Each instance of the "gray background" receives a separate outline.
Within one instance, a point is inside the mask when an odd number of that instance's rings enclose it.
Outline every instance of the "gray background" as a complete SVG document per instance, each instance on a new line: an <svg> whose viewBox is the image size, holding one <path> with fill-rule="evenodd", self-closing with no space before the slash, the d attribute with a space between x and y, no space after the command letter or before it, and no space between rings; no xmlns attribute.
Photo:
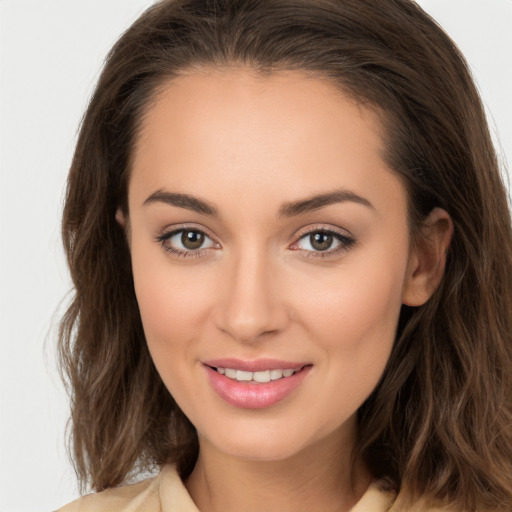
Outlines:
<svg viewBox="0 0 512 512"><path fill-rule="evenodd" d="M59 226L65 180L73 149L78 125L105 55L118 36L152 1L143 0L0 0L0 71L1 75L0 134L0 485L0 512L52 510L77 497L74 475L66 457L64 432L67 415L67 400L56 370L54 349L59 312L70 286L60 241ZM441 23L459 45L470 63L486 104L491 126L503 160L512 158L512 19L512 0L420 0L420 4Z"/></svg>

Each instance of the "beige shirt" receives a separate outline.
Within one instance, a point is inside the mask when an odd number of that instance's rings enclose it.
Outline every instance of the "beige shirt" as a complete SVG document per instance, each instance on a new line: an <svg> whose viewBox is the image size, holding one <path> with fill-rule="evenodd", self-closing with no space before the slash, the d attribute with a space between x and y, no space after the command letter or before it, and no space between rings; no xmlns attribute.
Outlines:
<svg viewBox="0 0 512 512"><path fill-rule="evenodd" d="M136 484L107 490L99 493L84 496L62 508L57 512L200 512L192 500L181 480L174 466L165 466L156 478L148 479ZM380 490L377 484L372 484L357 504L352 508L350 512L395 512L393 505L395 494ZM420 512L442 512L438 509L414 508Z"/></svg>

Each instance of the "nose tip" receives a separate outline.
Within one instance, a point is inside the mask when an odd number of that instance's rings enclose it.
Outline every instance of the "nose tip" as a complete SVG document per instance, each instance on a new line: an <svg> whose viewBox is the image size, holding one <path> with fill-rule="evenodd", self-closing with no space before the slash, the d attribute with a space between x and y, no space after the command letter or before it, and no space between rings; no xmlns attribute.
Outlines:
<svg viewBox="0 0 512 512"><path fill-rule="evenodd" d="M230 321L225 323L221 328L222 331L237 341L247 344L256 343L264 338L276 333L279 329L270 329L266 326L266 322L259 321L254 317L244 316L246 317L239 317Z"/></svg>
<svg viewBox="0 0 512 512"><path fill-rule="evenodd" d="M288 320L288 316L279 292L277 283L268 265L260 264L240 265L223 283L217 319L218 328L237 341L244 343L254 343L276 334L284 328Z"/></svg>

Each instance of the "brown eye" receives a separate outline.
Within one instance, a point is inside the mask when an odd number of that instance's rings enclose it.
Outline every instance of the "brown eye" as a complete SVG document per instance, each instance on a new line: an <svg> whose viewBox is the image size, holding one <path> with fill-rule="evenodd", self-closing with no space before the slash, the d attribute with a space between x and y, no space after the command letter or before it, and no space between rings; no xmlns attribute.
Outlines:
<svg viewBox="0 0 512 512"><path fill-rule="evenodd" d="M184 248L191 250L195 250L200 248L203 244L205 240L205 234L198 231L192 230L183 230L181 237L181 242Z"/></svg>
<svg viewBox="0 0 512 512"><path fill-rule="evenodd" d="M160 236L156 237L157 242L162 246L165 251L175 256L185 257L192 256L198 256L203 255L205 251L220 247L205 233L199 229L185 228L171 231Z"/></svg>
<svg viewBox="0 0 512 512"><path fill-rule="evenodd" d="M352 237L333 230L319 229L305 234L291 247L294 249L298 249L306 253L311 257L318 256L324 256L333 255L344 249L348 249L355 244L355 239Z"/></svg>
<svg viewBox="0 0 512 512"><path fill-rule="evenodd" d="M309 234L311 247L317 251L323 251L327 250L331 248L335 237L328 233L318 232L310 235Z"/></svg>

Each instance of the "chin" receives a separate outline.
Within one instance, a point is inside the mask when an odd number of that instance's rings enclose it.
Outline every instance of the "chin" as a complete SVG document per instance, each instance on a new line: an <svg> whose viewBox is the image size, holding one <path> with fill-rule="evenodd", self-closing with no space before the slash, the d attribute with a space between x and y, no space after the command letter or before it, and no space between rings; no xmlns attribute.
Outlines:
<svg viewBox="0 0 512 512"><path fill-rule="evenodd" d="M292 458L307 449L330 437L333 432L318 432L308 430L303 422L300 428L294 428L294 421L279 422L252 422L243 422L239 425L227 429L225 425L217 429L211 429L211 423L207 432L199 435L201 443L206 443L211 446L217 451L223 453L228 456L244 460L259 461L282 461ZM338 431L334 435L339 436Z"/></svg>
<svg viewBox="0 0 512 512"><path fill-rule="evenodd" d="M273 461L280 461L288 459L300 452L305 447L301 444L292 443L280 436L277 436L272 439L255 437L251 438L222 440L217 444L216 448L231 457L243 460L268 462Z"/></svg>

